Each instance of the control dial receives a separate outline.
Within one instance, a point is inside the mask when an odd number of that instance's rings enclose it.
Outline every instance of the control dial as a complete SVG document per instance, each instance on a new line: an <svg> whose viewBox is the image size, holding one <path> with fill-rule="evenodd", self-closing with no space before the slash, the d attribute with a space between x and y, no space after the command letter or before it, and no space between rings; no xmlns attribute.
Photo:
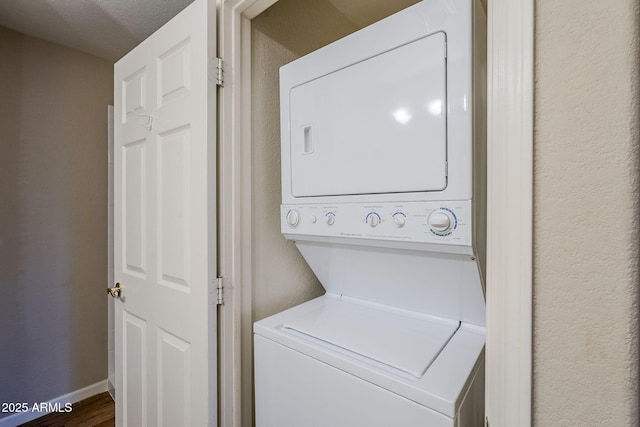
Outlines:
<svg viewBox="0 0 640 427"><path fill-rule="evenodd" d="M397 228L401 228L405 226L406 222L406 216L404 213L400 212L395 212L392 217L394 224Z"/></svg>
<svg viewBox="0 0 640 427"><path fill-rule="evenodd" d="M286 221L288 225L292 228L294 228L299 224L300 220L300 216L297 210L291 209L293 210L288 211L286 215Z"/></svg>
<svg viewBox="0 0 640 427"><path fill-rule="evenodd" d="M374 212L371 212L367 215L366 220L367 224L372 227L372 228L377 226L380 222L380 218L378 214Z"/></svg>
<svg viewBox="0 0 640 427"><path fill-rule="evenodd" d="M331 226L334 225L335 221L335 214L332 212L330 212L326 214L326 221L327 225Z"/></svg>
<svg viewBox="0 0 640 427"><path fill-rule="evenodd" d="M429 227L435 232L439 234L444 234L450 232L453 228L455 224L455 221L452 214L448 210L442 209L438 209L430 214L428 221Z"/></svg>

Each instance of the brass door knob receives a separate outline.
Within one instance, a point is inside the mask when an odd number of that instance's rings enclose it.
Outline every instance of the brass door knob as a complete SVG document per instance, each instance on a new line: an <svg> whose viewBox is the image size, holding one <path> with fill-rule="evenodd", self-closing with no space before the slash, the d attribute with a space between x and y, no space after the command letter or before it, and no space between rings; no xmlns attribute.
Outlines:
<svg viewBox="0 0 640 427"><path fill-rule="evenodd" d="M122 289L120 283L116 283L115 287L108 288L107 291L108 294L115 298L119 298L121 295Z"/></svg>

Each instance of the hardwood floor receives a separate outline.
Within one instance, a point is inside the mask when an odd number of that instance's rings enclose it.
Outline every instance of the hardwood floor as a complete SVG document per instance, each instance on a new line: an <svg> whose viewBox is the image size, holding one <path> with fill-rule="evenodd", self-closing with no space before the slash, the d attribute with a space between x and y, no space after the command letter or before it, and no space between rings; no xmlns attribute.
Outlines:
<svg viewBox="0 0 640 427"><path fill-rule="evenodd" d="M81 401L74 404L71 412L67 413L55 413L49 414L29 422L22 424L18 427L111 427L115 426L115 404L108 392L104 392Z"/></svg>

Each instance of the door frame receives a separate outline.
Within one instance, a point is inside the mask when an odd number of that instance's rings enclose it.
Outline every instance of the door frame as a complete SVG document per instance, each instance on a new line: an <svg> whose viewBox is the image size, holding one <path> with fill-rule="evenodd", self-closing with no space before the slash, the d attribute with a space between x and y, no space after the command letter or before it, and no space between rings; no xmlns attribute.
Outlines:
<svg viewBox="0 0 640 427"><path fill-rule="evenodd" d="M251 427L253 423L253 379L252 370L243 371L242 366L253 366L253 341L251 202L251 20L278 0L217 0L218 15L218 55L223 61L223 88L219 92L219 130L218 161L219 227L218 232L219 252L218 268L223 280L224 303L219 310L219 418L221 427Z"/></svg>
<svg viewBox="0 0 640 427"><path fill-rule="evenodd" d="M527 426L532 424L532 399L533 383L532 360L533 303L532 299L533 227L533 113L534 91L533 69L534 47L534 0L489 0L488 17L488 96L487 123L488 132L487 199L487 296L486 391L486 414L491 426Z"/></svg>
<svg viewBox="0 0 640 427"><path fill-rule="evenodd" d="M533 158L533 69L534 0L488 0L488 123L488 166L487 283L486 414L491 427L532 425L532 254ZM252 356L251 195L251 21L278 0L218 0L219 52L224 68L224 89L220 94L220 143L219 147L220 199L220 268L225 284L225 303L220 313L220 414L221 426L251 426L253 417L252 370L242 371L242 366L251 366Z"/></svg>

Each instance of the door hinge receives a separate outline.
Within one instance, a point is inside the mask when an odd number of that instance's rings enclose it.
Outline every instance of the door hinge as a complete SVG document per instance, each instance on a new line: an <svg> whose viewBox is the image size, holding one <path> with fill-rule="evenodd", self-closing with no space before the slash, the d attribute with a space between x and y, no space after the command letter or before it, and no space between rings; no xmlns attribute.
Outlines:
<svg viewBox="0 0 640 427"><path fill-rule="evenodd" d="M216 60L216 85L222 87L223 85L223 62L221 58L217 57Z"/></svg>
<svg viewBox="0 0 640 427"><path fill-rule="evenodd" d="M490 427L489 420L487 416L485 419L484 427Z"/></svg>
<svg viewBox="0 0 640 427"><path fill-rule="evenodd" d="M447 43L445 40L444 45L444 58L446 59L448 55Z"/></svg>
<svg viewBox="0 0 640 427"><path fill-rule="evenodd" d="M223 293L223 277L219 276L218 278L217 276L216 291L216 305L222 305L224 304Z"/></svg>

